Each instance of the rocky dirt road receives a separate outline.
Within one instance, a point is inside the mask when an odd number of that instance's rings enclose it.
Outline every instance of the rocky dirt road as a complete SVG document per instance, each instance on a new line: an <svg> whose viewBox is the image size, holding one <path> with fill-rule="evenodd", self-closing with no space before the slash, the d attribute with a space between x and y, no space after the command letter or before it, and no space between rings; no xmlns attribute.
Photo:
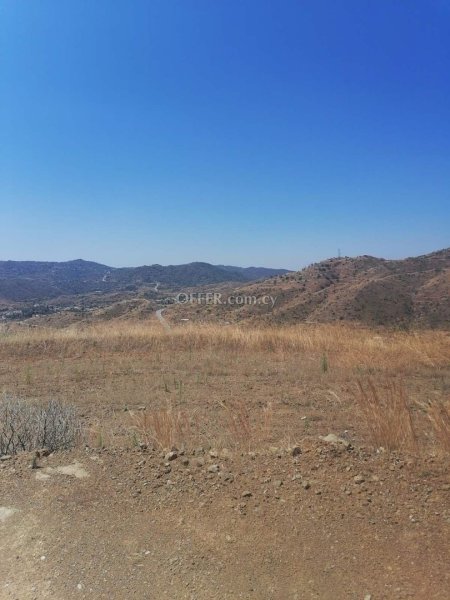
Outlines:
<svg viewBox="0 0 450 600"><path fill-rule="evenodd" d="M0 460L0 599L8 600L93 598L98 599L178 599L201 600L223 599L294 600L366 600L414 598L448 599L449 525L448 499L450 486L444 478L445 465L431 458L422 462L401 455L385 456L345 447L344 443L306 439L301 447L287 451L274 448L264 454L234 454L204 448L165 455L153 449L102 451L89 449L40 458L39 469L30 469L30 455Z"/></svg>

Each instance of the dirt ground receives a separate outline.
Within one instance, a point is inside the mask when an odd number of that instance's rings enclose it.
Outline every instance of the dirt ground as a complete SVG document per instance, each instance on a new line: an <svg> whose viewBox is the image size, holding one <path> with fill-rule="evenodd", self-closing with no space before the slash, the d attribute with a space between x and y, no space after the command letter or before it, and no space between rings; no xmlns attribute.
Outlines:
<svg viewBox="0 0 450 600"><path fill-rule="evenodd" d="M444 482L444 466L432 458L419 463L413 458L379 455L346 448L340 443L305 440L295 457L292 452L272 450L267 454L236 455L198 449L169 461L160 452L146 449L125 451L90 450L56 454L40 460L39 469L29 469L30 456L2 461L0 497L2 505L12 510L1 520L0 563L1 597L6 599L75 598L96 598L281 599L448 598L448 581L450 515L448 509L449 482Z"/></svg>
<svg viewBox="0 0 450 600"><path fill-rule="evenodd" d="M38 402L56 398L78 406L85 433L79 447L40 458L34 470L30 452L0 459L0 598L25 600L86 598L145 599L258 599L262 600L448 598L450 553L449 455L435 443L425 409L434 399L446 397L449 384L448 360L436 342L399 337L403 354L398 357L376 331L356 360L343 348L337 353L328 345L325 363L322 346L312 340L289 348L266 347L267 339L233 345L227 337L218 343L193 337L188 332L169 338L120 336L120 340L72 337L5 338L0 345L0 391ZM408 397L417 436L417 446L389 451L375 446L356 399L358 381L371 375L382 386L386 379L403 382ZM173 440L173 453L155 436L153 415L168 408L181 419Z"/></svg>

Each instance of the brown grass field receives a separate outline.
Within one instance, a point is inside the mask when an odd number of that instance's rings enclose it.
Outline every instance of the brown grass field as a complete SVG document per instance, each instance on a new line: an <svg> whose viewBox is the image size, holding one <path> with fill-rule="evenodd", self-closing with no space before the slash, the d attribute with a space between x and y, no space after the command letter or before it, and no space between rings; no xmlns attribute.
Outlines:
<svg viewBox="0 0 450 600"><path fill-rule="evenodd" d="M168 332L156 321L119 321L57 329L17 326L0 329L0 395L45 407L50 400L74 406L81 419L81 440L76 448L48 453L22 452L0 460L0 582L0 599L140 598L202 600L309 600L448 599L449 517L448 511L450 352L448 332L396 332L345 325L301 325L281 327L200 325L174 326Z"/></svg>
<svg viewBox="0 0 450 600"><path fill-rule="evenodd" d="M364 445L381 446L388 450L403 448L417 452L448 452L450 372L450 334L441 331L397 332L368 329L345 325L302 325L283 327L265 327L190 325L174 327L168 334L157 322L117 322L58 329L6 327L0 330L0 392L40 400L56 399L76 405L83 416L90 444L127 445L151 439L163 447L181 443L217 446L246 445L254 449L261 445L289 446L307 435L327 434L331 430Z"/></svg>

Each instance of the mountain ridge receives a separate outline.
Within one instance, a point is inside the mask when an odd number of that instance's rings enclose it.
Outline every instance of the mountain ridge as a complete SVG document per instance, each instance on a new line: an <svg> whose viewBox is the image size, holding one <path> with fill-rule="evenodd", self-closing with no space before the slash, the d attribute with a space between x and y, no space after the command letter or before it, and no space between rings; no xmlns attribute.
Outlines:
<svg viewBox="0 0 450 600"><path fill-rule="evenodd" d="M111 267L103 264L76 258L75 260L59 262L47 261L0 261L0 302L19 302L46 301L66 295L88 294L94 292L136 291L140 288L158 283L170 289L179 289L185 286L207 285L228 282L242 283L269 276L287 273L287 269L274 269L250 267L224 267L203 262L195 262L179 265L170 265L164 266L156 264L137 267Z"/></svg>

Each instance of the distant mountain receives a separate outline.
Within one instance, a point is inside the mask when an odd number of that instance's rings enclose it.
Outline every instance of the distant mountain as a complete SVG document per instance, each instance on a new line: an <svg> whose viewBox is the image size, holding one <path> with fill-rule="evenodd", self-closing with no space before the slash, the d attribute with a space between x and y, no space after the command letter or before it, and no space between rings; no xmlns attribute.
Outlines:
<svg viewBox="0 0 450 600"><path fill-rule="evenodd" d="M277 269L261 267L235 267L233 266L217 265L222 269L226 270L227 272L239 274L243 276L247 281L259 280L260 279L267 279L274 276L286 274L291 271L284 269Z"/></svg>
<svg viewBox="0 0 450 600"><path fill-rule="evenodd" d="M104 276L109 272L110 268L104 265L79 259L66 262L4 261L0 261L0 300L16 302L39 301L48 300L63 295L75 295L81 293L88 293L98 289Z"/></svg>
<svg viewBox="0 0 450 600"><path fill-rule="evenodd" d="M201 262L167 266L155 265L130 268L115 268L100 264L79 259L65 262L0 261L0 302L42 302L66 295L88 294L92 292L110 293L120 291L135 291L148 286L154 286L157 282L169 289L174 289L229 282L246 282L288 272L283 269L246 268L217 266Z"/></svg>
<svg viewBox="0 0 450 600"><path fill-rule="evenodd" d="M257 296L270 295L277 298L273 311L270 305L231 307L218 309L228 311L230 317L241 319L263 318L274 322L326 322L343 320L360 322L372 325L396 325L400 326L417 325L429 327L450 327L450 248L429 254L402 260L388 260L367 256L352 258L333 258L310 266L305 269L241 287L238 292L242 295Z"/></svg>
<svg viewBox="0 0 450 600"><path fill-rule="evenodd" d="M188 287L229 282L247 282L289 272L283 269L266 269L250 267L246 268L216 265L202 262L195 262L190 264L165 266L157 265L129 268L113 269L107 278L109 282L114 282L118 284L140 285L158 281L162 284L173 287Z"/></svg>

